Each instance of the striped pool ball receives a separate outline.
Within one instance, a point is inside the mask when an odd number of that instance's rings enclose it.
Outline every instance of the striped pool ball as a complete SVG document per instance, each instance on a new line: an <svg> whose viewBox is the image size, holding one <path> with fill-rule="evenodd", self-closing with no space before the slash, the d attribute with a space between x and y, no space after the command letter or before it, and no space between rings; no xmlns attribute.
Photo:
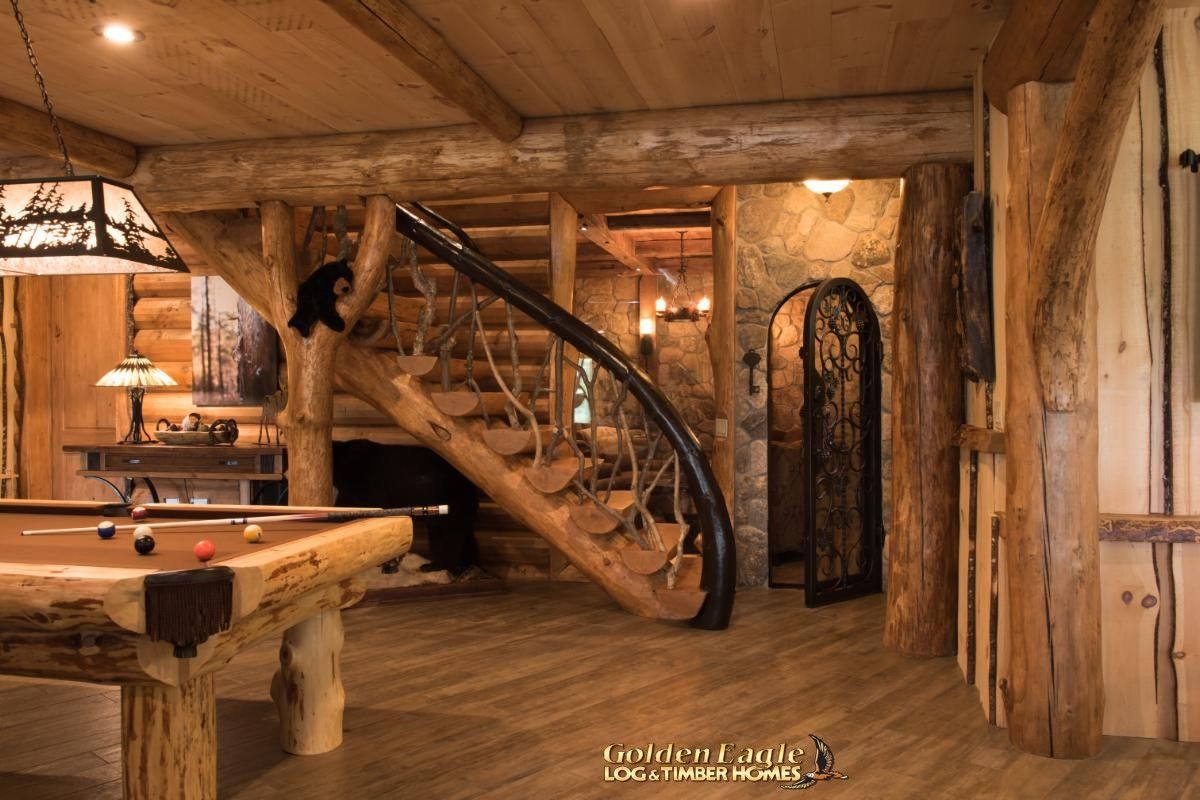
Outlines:
<svg viewBox="0 0 1200 800"><path fill-rule="evenodd" d="M114 537L116 532L116 525L111 521L106 520L99 523L97 527L97 533L101 539L110 539Z"/></svg>
<svg viewBox="0 0 1200 800"><path fill-rule="evenodd" d="M148 518L148 510L142 506L136 506L130 510L130 516L133 521L141 521Z"/></svg>
<svg viewBox="0 0 1200 800"><path fill-rule="evenodd" d="M154 549L156 544L152 535L147 534L134 537L133 544L134 548L139 555L149 555Z"/></svg>

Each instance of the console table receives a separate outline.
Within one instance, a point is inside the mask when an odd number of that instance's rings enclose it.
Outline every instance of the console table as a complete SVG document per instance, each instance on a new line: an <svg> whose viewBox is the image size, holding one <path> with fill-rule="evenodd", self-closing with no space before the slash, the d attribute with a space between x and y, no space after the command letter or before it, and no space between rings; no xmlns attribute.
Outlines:
<svg viewBox="0 0 1200 800"><path fill-rule="evenodd" d="M75 474L104 481L128 503L136 481L140 479L146 485L154 502L160 501L153 479L160 478L238 481L241 504L250 504L253 498L252 483L283 480L285 448L280 446L236 445L172 445L152 443L139 445L120 444L68 445L63 447L64 452L81 454L81 468ZM123 489L112 482L115 478L123 481Z"/></svg>

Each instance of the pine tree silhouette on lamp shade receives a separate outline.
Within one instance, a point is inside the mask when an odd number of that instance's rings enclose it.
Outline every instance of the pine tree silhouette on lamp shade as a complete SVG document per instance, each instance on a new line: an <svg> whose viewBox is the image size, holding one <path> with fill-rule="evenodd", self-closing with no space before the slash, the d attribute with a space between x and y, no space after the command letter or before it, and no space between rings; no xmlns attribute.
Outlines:
<svg viewBox="0 0 1200 800"><path fill-rule="evenodd" d="M146 387L175 386L176 382L147 358L136 353L132 353L97 381L96 387L111 387L128 388L132 407L130 427L121 444L139 444L152 442L145 428L143 418L143 403Z"/></svg>

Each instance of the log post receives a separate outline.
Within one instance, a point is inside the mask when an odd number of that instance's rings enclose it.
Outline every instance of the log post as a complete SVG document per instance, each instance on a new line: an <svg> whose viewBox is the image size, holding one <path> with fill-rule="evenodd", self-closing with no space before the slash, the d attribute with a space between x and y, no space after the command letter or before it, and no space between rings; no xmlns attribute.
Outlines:
<svg viewBox="0 0 1200 800"><path fill-rule="evenodd" d="M332 338L322 333L328 328L319 323L308 338L302 337L298 331L287 326L287 321L295 307L299 280L296 255L294 210L281 201L267 201L261 207L263 265L270 284L270 298L272 323L279 334L287 357L288 396L287 407L280 417L281 425L287 429L289 462L288 479L289 504L325 506L333 504L332 465L333 359L340 337Z"/></svg>
<svg viewBox="0 0 1200 800"><path fill-rule="evenodd" d="M1052 411L1045 400L1036 357L1034 325L1038 286L1044 285L1032 253L1071 86L1030 82L1013 89L1008 96L1009 128L1006 295L1006 523L1011 646L1010 683L1004 697L1011 741L1025 751L1052 757L1087 757L1099 751L1103 710L1099 595L1097 361L1095 284L1090 279L1077 303L1085 311L1073 411ZM1083 198L1061 198L1072 203Z"/></svg>
<svg viewBox="0 0 1200 800"><path fill-rule="evenodd" d="M737 188L731 185L720 190L714 198L711 209L713 275L713 308L707 337L713 375L716 428L714 436L712 461L716 478L721 487L731 514L733 514L735 433L733 427L735 399L736 349L735 319L737 282L736 267L736 216Z"/></svg>
<svg viewBox="0 0 1200 800"><path fill-rule="evenodd" d="M213 672L178 687L156 684L123 685L121 689L121 713L123 738L122 767L125 797L129 800L158 800L171 797L211 800L217 797L216 749L216 710Z"/></svg>
<svg viewBox="0 0 1200 800"><path fill-rule="evenodd" d="M574 207L558 193L551 193L549 197L549 231L550 243L549 282L551 299L569 313L574 313L577 250L578 214ZM556 365L552 359L551 368L551 409L561 408L564 429L570 431L573 420L576 372L568 367L563 374L563 397L556 397L554 388L557 384ZM574 361L577 357L572 348L566 348L565 357ZM553 410L550 424L554 424Z"/></svg>
<svg viewBox="0 0 1200 800"><path fill-rule="evenodd" d="M949 655L955 651L957 611L958 454L954 439L962 420L962 390L957 347L955 275L957 271L961 206L971 184L971 168L960 164L922 164L904 172L904 201L899 224L895 285L893 468L893 517L888 539L888 599L884 637L885 645L911 655Z"/></svg>
<svg viewBox="0 0 1200 800"><path fill-rule="evenodd" d="M270 692L280 718L280 740L282 748L287 752L299 755L316 755L336 749L342 741L342 725L345 696L340 670L340 656L344 640L344 630L339 608L322 611L285 631L280 649L280 667L273 677Z"/></svg>

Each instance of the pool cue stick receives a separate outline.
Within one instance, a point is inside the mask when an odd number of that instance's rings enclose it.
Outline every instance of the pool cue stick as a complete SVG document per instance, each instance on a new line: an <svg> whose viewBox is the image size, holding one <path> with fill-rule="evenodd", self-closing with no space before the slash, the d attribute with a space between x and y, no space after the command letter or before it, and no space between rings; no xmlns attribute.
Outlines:
<svg viewBox="0 0 1200 800"><path fill-rule="evenodd" d="M115 531L133 530L144 525L149 526L152 530L190 528L210 526L260 524L287 522L346 522L361 519L397 516L441 516L449 513L448 505L436 505L338 512L313 512L252 517L248 516L200 520L182 520L156 523L144 520L139 522L114 526ZM96 533L98 524L85 527L22 530L21 536L58 535Z"/></svg>

